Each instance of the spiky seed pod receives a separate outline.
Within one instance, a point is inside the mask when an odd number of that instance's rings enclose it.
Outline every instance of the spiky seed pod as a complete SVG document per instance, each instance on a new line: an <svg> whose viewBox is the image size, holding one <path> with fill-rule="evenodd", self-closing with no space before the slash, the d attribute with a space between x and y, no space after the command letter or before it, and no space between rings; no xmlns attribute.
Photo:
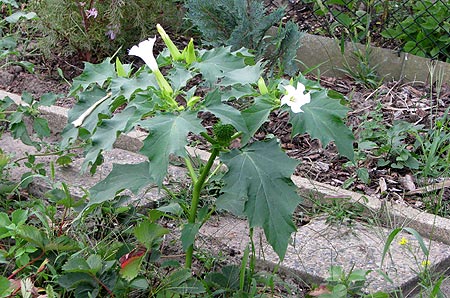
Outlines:
<svg viewBox="0 0 450 298"><path fill-rule="evenodd" d="M230 124L224 124L218 123L213 126L213 132L216 139L221 145L228 146L231 141L232 136L234 135L236 131L234 127Z"/></svg>

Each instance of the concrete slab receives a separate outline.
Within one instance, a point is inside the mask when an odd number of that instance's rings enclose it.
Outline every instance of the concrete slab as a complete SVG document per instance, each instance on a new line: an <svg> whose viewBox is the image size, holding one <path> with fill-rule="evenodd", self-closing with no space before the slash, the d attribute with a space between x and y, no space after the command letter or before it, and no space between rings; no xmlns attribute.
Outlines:
<svg viewBox="0 0 450 298"><path fill-rule="evenodd" d="M391 231L390 229L365 224L357 221L352 225L326 224L326 217L316 218L306 225L298 228L298 232L293 235L292 240L280 269L289 274L310 282L321 283L329 276L329 268L333 265L342 267L347 273L354 269L372 270L368 275L368 283L367 292L372 293L380 290L393 292L399 289L404 293L409 293L415 290L418 279L417 272L423 271L422 261L427 260L420 248L417 240L411 235L405 232L399 233L393 242L383 264L381 264L382 254L386 240ZM211 238L219 242L224 247L238 251L243 251L249 241L247 221L228 216L223 216L207 222L200 231L202 238ZM431 271L442 271L449 268L450 260L450 247L445 244L424 238L425 243L430 247L429 259ZM274 268L279 263L279 259L264 239L263 233L259 228L254 233L254 240L260 261L260 265ZM378 272L380 268L388 275L392 282L388 281ZM407 245L402 245L398 242L404 236L408 241Z"/></svg>
<svg viewBox="0 0 450 298"><path fill-rule="evenodd" d="M62 182L66 183L69 187L72 196L77 199L81 199L91 187L106 177L110 172L114 163L120 164L129 163L138 163L148 160L144 156L128 151L120 149L115 149L104 153L104 163L98 167L97 172L93 175L86 173L81 173L81 168L83 160L81 151L73 151L77 155L70 166L61 167L55 164L57 156L36 156L36 163L43 163L46 171L50 173L51 162L55 165L55 182L49 179L37 178L29 187L30 193L36 196L42 196L46 191L50 190L55 183ZM8 133L4 133L0 139L0 148L7 154L11 155L13 160L17 160L24 157L28 154L38 153L34 147L25 145L19 140L15 140ZM132 196L132 204L143 206L153 207L166 193L160 192L155 185L149 185L148 189L144 190L136 196ZM14 167L11 171L11 175L16 181L20 181L20 177L26 172L30 170L23 165L26 159L19 162L20 167ZM186 169L174 166L169 166L168 177L176 177L177 181L185 177Z"/></svg>
<svg viewBox="0 0 450 298"><path fill-rule="evenodd" d="M291 179L298 188L300 193L305 199L305 204L310 207L313 203L313 199L323 202L332 199L336 199L349 200L349 202L363 206L365 210L364 214L378 220L383 226L391 228L402 227L407 226L416 230L422 235L425 235L430 238L450 245L450 219L444 218L407 206L400 205L393 202L387 202L359 193L346 190L297 176L292 176Z"/></svg>
<svg viewBox="0 0 450 298"><path fill-rule="evenodd" d="M305 64L301 68L301 70L318 67L314 72L320 71L320 74L335 77L343 77L345 74L341 71L346 63L354 68L357 62L352 56L352 52L355 48L365 51L365 45L346 42L344 54L341 53L340 42L331 38L309 34L305 34L301 42L301 46L297 52L297 58ZM430 72L428 67L432 62L431 59L420 57L410 54L377 47L370 47L372 52L370 63L377 66L378 73L385 77L386 80L396 80L403 79L409 82L419 81L426 82L430 79ZM444 82L450 80L450 64L439 61L434 63L436 63L436 70L442 71ZM437 74L433 75L436 79Z"/></svg>

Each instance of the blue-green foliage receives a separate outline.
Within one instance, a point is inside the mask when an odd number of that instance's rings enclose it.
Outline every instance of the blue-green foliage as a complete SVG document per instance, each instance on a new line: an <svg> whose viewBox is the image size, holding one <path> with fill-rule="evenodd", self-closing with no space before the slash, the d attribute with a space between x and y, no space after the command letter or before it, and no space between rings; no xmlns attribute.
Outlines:
<svg viewBox="0 0 450 298"><path fill-rule="evenodd" d="M203 42L208 45L217 46L227 45L232 46L233 51L244 47L255 51L256 59L264 58L268 62L270 70L279 69L280 73L285 72L291 75L297 71L298 67L295 63L296 52L300 45L300 40L302 36L296 24L292 22L288 22L285 26L279 26L278 30L273 30L272 37L268 37L272 27L280 24L285 13L282 7L270 13L266 10L263 1L255 1L249 0L245 1L227 0L211 1L201 0L188 0L185 5L187 12L186 16L198 29L202 33Z"/></svg>

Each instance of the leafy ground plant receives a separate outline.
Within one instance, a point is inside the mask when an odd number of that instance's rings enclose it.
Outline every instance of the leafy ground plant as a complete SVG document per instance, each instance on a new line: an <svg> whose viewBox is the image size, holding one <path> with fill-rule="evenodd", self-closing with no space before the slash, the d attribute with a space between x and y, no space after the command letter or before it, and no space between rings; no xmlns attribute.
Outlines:
<svg viewBox="0 0 450 298"><path fill-rule="evenodd" d="M399 245L405 247L415 262L417 268L411 268L419 275L420 297L443 297L443 294L440 289L444 276L441 272L433 272L430 260L430 250L431 240L429 243L425 243L424 238L414 229L407 227L402 228L396 228L391 231L386 240L382 254L381 265L383 263L395 238L401 232L408 232L412 237L404 236L398 241ZM418 246L412 245L408 239L413 237L417 242Z"/></svg>
<svg viewBox="0 0 450 298"><path fill-rule="evenodd" d="M364 288L368 285L367 276L372 270L364 270L351 268L347 274L341 266L331 266L329 271L330 277L326 279L326 284L321 285L310 293L310 296L324 298L336 298L359 297L370 298L368 297L377 298L385 298L389 297L389 294L380 291L370 294L365 293Z"/></svg>
<svg viewBox="0 0 450 298"><path fill-rule="evenodd" d="M32 20L36 18L36 14L32 11L27 13L19 9L19 3L13 0L4 1L0 1L1 8L0 15L0 69L4 68L10 65L18 65L32 73L34 70L34 65L27 61L21 61L21 51L19 51L18 42L21 36L21 29L18 30L18 24L23 20Z"/></svg>
<svg viewBox="0 0 450 298"><path fill-rule="evenodd" d="M130 189L134 194L151 184L163 187L164 178L167 174L170 159L175 156L184 161L192 186L190 204L184 211L188 221L182 225L181 236L182 247L186 252L185 268L192 267L195 236L214 208L208 205L198 209L201 199L200 194L211 174L215 171L217 158L226 165L227 171L223 178L224 187L215 204L217 208L226 210L248 219L250 228L262 227L269 242L281 259L285 254L291 233L296 229L291 217L300 199L290 178L298 162L287 157L276 140L256 141L251 137L264 123L273 109L282 109L289 113L293 136L307 132L325 145L334 140L342 156L353 159L353 135L343 122L348 110L338 99L333 98L316 82L307 80L301 75L289 79L274 79L267 82L261 78L262 64L253 62L253 56L244 49L233 51L228 47L219 47L206 50L195 50L193 40L180 52L159 24L156 28L167 47L156 59L153 55L153 48L156 38L150 38L131 48L129 54L142 58L146 64L134 72L131 65L108 59L99 64L86 63L84 72L73 81L71 94L78 98L78 103L69 113L69 124L63 132L63 146L80 138L86 142L84 169L93 172L102 162L102 152L111 149L119 133L126 133L138 126L149 132L140 151L149 160L136 164L116 164L108 176L90 189L90 200L84 207L84 213L109 200L125 189ZM209 145L210 157L197 174L186 149L189 134L200 134ZM209 112L218 119L210 131L201 125L200 112ZM241 99L246 101L245 108L239 109L232 106L231 101ZM230 150L231 141L239 140L239 147ZM159 67L164 67L164 74Z"/></svg>

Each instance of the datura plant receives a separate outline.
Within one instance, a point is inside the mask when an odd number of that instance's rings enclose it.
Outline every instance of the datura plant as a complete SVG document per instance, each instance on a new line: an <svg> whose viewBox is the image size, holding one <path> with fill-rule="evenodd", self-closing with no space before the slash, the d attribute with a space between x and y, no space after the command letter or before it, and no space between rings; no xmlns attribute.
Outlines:
<svg viewBox="0 0 450 298"><path fill-rule="evenodd" d="M192 185L191 206L186 210L187 222L183 225L181 239L183 247L186 251L186 268L191 267L195 236L208 217L198 215L206 212L197 212L202 188L217 165L218 158L227 167L223 177L224 187L212 208L223 209L248 220L249 228L262 227L268 241L282 260L285 255L290 237L296 229L291 216L301 200L290 178L299 162L288 157L281 148L276 138L257 142L253 136L267 120L272 110L281 109L289 113L289 122L292 127L292 136L307 133L313 138L319 139L324 146L334 141L340 154L353 160L353 135L344 122L348 108L342 105L340 97L301 75L289 79L282 78L265 81L262 77L264 73L264 61L255 61L253 56L246 50L231 51L229 46L209 49L195 49L193 40L181 52L158 24L157 28L167 48L155 58L152 47L160 39L150 38L131 48L128 54L141 58L146 64L136 70L129 64L123 64L118 60L107 59L99 64L86 63L83 73L72 82L71 94L79 100L69 113L69 123L63 133L63 144L67 145L80 139L86 142L83 171L90 170L93 174L102 161L102 153L111 149L118 136L139 127L149 132L139 152L149 159L137 164L115 164L107 177L90 189L90 199L84 208L87 210L113 198L125 188L135 193L150 185L163 186L163 180L167 174L170 158L177 157L184 161ZM201 135L210 145L210 157L197 173L192 166L187 149L189 134ZM213 114L218 119L212 130L207 132L199 115L205 112ZM239 138L239 148L229 149L230 143ZM246 102L238 107L232 102Z"/></svg>

